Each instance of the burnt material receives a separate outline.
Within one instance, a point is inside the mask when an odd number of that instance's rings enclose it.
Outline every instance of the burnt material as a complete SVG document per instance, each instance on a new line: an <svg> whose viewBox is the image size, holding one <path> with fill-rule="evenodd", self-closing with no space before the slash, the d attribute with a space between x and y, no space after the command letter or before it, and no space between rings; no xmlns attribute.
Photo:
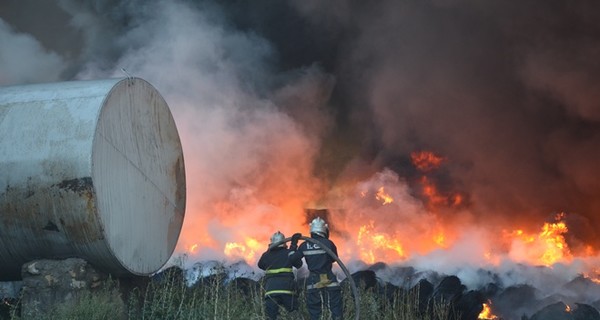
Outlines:
<svg viewBox="0 0 600 320"><path fill-rule="evenodd" d="M93 189L93 185L91 177L83 177L83 178L64 180L55 186L59 187L57 188L68 190L80 194L91 193Z"/></svg>

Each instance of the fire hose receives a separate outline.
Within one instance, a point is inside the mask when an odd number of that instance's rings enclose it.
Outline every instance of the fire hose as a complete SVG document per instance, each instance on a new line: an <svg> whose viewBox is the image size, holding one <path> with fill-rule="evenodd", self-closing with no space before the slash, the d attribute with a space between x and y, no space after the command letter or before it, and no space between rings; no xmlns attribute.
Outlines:
<svg viewBox="0 0 600 320"><path fill-rule="evenodd" d="M316 239L304 236L302 236L299 238L317 245L333 258L338 264L345 274L349 281L354 298L355 307L356 313L355 318L356 320L360 319L360 302L358 290L355 282L347 268L335 253L321 242ZM271 244L268 248L273 248L292 240L291 236L278 242Z"/></svg>

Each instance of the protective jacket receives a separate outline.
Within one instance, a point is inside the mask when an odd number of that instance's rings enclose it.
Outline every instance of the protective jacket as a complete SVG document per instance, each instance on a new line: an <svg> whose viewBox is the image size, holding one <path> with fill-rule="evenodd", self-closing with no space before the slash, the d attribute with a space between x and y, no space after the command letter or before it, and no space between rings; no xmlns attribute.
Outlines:
<svg viewBox="0 0 600 320"><path fill-rule="evenodd" d="M299 246L297 250L291 257L292 262L305 258L308 269L310 273L308 277L306 286L307 290L306 296L307 300L307 307L311 320L321 319L322 310L323 306L328 305L333 319L342 319L343 315L341 291L337 278L332 271L332 265L335 260L319 245L306 240ZM311 233L311 238L318 240L321 244L329 249L337 256L337 249L334 243L330 240L315 233Z"/></svg>
<svg viewBox="0 0 600 320"><path fill-rule="evenodd" d="M332 265L335 261L320 245L305 241L300 245L295 253L291 257L292 262L300 260L304 257L309 271L310 271L308 289L325 287L338 286L337 279L332 272ZM321 243L329 249L337 256L337 249L334 243L330 240L315 233L311 233L311 238L318 240Z"/></svg>
<svg viewBox="0 0 600 320"><path fill-rule="evenodd" d="M271 295L286 294L293 295L296 286L292 267L300 268L303 262L299 260L292 262L289 256L294 252L284 247L275 247L263 253L258 262L258 267L266 272L265 279L265 295L267 296Z"/></svg>

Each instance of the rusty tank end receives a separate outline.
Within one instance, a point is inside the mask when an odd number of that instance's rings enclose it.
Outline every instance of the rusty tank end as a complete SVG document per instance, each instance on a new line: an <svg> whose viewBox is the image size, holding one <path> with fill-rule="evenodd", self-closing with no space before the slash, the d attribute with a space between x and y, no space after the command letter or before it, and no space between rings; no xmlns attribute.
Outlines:
<svg viewBox="0 0 600 320"><path fill-rule="evenodd" d="M147 82L138 78L127 78L0 87L0 280L19 280L22 263L41 258L52 259L74 257L83 258L101 270L120 276L132 274L148 275L157 271L168 261L176 245L184 218L186 199L185 169L181 144L174 120L167 104L158 91Z"/></svg>

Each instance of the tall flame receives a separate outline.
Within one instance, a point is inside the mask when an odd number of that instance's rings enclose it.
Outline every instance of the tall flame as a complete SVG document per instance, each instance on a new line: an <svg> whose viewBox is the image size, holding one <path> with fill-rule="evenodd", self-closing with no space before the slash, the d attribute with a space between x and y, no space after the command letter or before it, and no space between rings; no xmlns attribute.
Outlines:
<svg viewBox="0 0 600 320"><path fill-rule="evenodd" d="M406 256L402 245L398 240L383 233L377 232L374 229L374 222L370 220L370 223L359 228L357 239L357 244L359 248L361 261L362 260L369 263L374 263L382 259L387 260L401 260Z"/></svg>
<svg viewBox="0 0 600 320"><path fill-rule="evenodd" d="M522 261L534 264L539 264L549 266L557 262L569 262L573 259L570 250L564 236L568 231L567 224L563 221L565 213L560 213L555 216L555 222L551 223L544 223L540 232L536 234L528 233L520 229L510 232L507 236L511 239L512 245L511 258L517 261Z"/></svg>
<svg viewBox="0 0 600 320"><path fill-rule="evenodd" d="M483 309L480 314L479 314L477 319L486 320L495 320L500 319L495 315L493 313L491 307L492 304L490 300L488 300L487 303L483 303Z"/></svg>

